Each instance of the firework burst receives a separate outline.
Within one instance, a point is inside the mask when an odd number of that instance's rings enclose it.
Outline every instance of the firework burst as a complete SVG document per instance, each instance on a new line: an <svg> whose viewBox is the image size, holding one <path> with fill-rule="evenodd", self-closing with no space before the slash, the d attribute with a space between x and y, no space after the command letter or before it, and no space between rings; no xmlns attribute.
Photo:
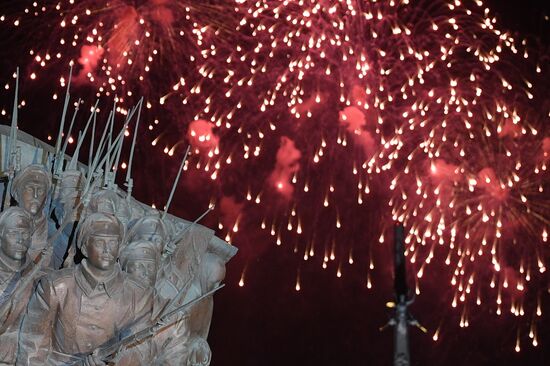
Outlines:
<svg viewBox="0 0 550 366"><path fill-rule="evenodd" d="M151 146L170 156L188 141L195 151L185 168L193 179L208 183L224 212L219 227L228 241L239 243L239 237L259 226L278 245L286 244L307 261L315 257L324 269L333 264L338 278L344 274L346 263L365 270L367 288L374 286L370 275L375 268L378 243L387 243L392 221L403 221L409 230L408 255L415 267L418 293L432 260L447 265L453 290L449 300L453 308L462 305L461 325L468 325L467 304L480 303L482 294L493 301L499 313L507 304L515 315L540 314L540 289L547 288L549 214L548 183L548 105L543 103L544 92L534 81L546 75L530 54L528 45L496 27L496 20L481 1L346 0L256 1L83 1L64 1L54 6L31 5L24 16L5 16L1 21L19 28L36 24L36 19L56 19L54 36L48 37L44 47L31 47L32 65L28 74L40 79L41 71L72 62L77 66L77 82L98 88L99 92L131 100L139 92L148 100L149 120L161 115L163 123L149 123L155 134ZM240 251L251 256L258 255L253 247ZM295 289L301 290L299 273ZM246 264L240 283L245 283Z"/></svg>

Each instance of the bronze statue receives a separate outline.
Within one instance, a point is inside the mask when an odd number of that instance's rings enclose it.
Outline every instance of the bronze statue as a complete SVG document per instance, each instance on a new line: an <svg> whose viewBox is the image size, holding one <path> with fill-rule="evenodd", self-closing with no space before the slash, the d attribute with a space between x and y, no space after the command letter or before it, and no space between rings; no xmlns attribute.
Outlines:
<svg viewBox="0 0 550 366"><path fill-rule="evenodd" d="M152 242L145 240L138 240L130 243L121 251L119 259L122 269L137 280L151 287L154 287L159 266L159 262L160 256L157 250L157 246Z"/></svg>
<svg viewBox="0 0 550 366"><path fill-rule="evenodd" d="M59 269L63 264L64 258L68 248L72 251L68 255L69 260L66 267L71 263L75 254L75 246L71 246L74 240L76 230L82 210L80 203L81 195L84 188L84 175L77 169L70 170L66 170L62 173L53 204L53 209L50 217L51 219L50 225L54 226L56 230L65 225L62 231L53 244L53 250L52 265L54 269Z"/></svg>
<svg viewBox="0 0 550 366"><path fill-rule="evenodd" d="M166 314L182 305L202 296L219 285L225 274L225 260L215 253L232 247L213 236L213 231L197 225L190 225L182 234L173 254L164 261L158 278L155 282L158 255L155 245L151 242L140 240L128 244L122 251L120 260L123 268L142 282L155 285L153 317L136 328L146 328ZM206 340L207 332L202 328L209 327L212 313L211 297L208 296L182 313L170 326L160 328L151 338L137 344L121 353L117 359L118 361L135 365L178 365L205 366L210 364L211 352ZM235 253L230 249L226 257L230 257ZM201 329L194 332L193 327ZM200 317L194 320L194 316Z"/></svg>
<svg viewBox="0 0 550 366"><path fill-rule="evenodd" d="M111 189L101 188L93 194L86 211L86 215L99 212L109 214L117 217L126 228L131 218L131 211L128 202L115 191Z"/></svg>
<svg viewBox="0 0 550 366"><path fill-rule="evenodd" d="M209 241L207 251L201 261L199 273L195 277L195 279L188 292L185 301L188 301L194 297L211 291L219 286L225 277L225 265L236 253L236 248L229 245L215 236ZM211 296L191 307L189 314L189 319L188 323L190 335L189 348L191 350L188 356L188 365L197 366L209 366L211 359L211 351L207 339L212 319L214 298ZM171 358L173 361L171 365L177 365L177 357L174 351L178 349L176 345Z"/></svg>
<svg viewBox="0 0 550 366"><path fill-rule="evenodd" d="M14 109L6 163L2 165L4 175L8 177L6 189L20 207L10 207L0 215L0 365L74 365L95 366L115 364L119 366L182 365L205 366L210 364L211 351L206 340L212 315L212 295L224 285L218 286L225 274L225 262L235 254L236 249L214 236L215 232L196 223L213 208L211 207L192 224L168 213L187 155L183 159L164 210L160 212L132 198L131 155L126 178L126 192L116 186L115 181L123 144L124 134L133 115L141 107L141 102L128 113L123 127L117 134L113 131L116 108L112 110L97 146L94 145L97 102L79 139L71 162L67 166L65 152L76 115L77 107L67 134L63 127L66 114L64 110L55 150L34 139L32 143L17 138L23 131L17 132L17 108ZM79 170L78 152L92 119L93 127L88 169ZM32 164L21 169L21 160L30 161L27 156L21 157L18 153L32 151L38 156L48 156L48 167ZM55 173L55 197L50 201L52 178L49 170ZM71 268L58 269L66 255L65 265ZM75 254L83 256L82 262L74 261ZM70 97L67 90L64 107L68 106ZM61 150L63 134L66 138Z"/></svg>
<svg viewBox="0 0 550 366"><path fill-rule="evenodd" d="M80 201L85 182L85 178L82 172L76 169L74 170L65 170L61 175L60 181L55 201L54 210L57 218L60 222L64 220L74 221L78 221L80 218L81 209L74 211L73 209L77 206ZM65 217L66 215L70 215L70 217Z"/></svg>
<svg viewBox="0 0 550 366"><path fill-rule="evenodd" d="M190 301L216 288L221 282L225 276L225 263L236 253L236 249L213 235L212 231L200 226L193 225L186 229L176 249L169 262L165 265L161 280L157 282L157 290L160 295L173 299L164 311L170 310L170 306L176 306ZM154 364L169 366L175 365L206 366L210 364L211 356L211 351L206 340L212 316L213 306L213 300L210 296L191 307L175 324L156 335L154 339L156 352ZM190 275L184 276L187 270Z"/></svg>
<svg viewBox="0 0 550 366"><path fill-rule="evenodd" d="M0 365L14 365L17 352L19 329L28 300L31 296L35 281L43 273L27 255L29 249L31 245L31 237L33 229L33 220L29 213L21 207L10 207L0 215Z"/></svg>
<svg viewBox="0 0 550 366"><path fill-rule="evenodd" d="M28 253L33 259L43 250L48 249L48 245L47 241L48 233L47 219L44 213L44 208L51 186L51 174L47 171L43 165L33 164L24 168L15 178L11 187L11 195L17 201L19 206L22 207L31 214L34 224L34 229L31 246ZM49 260L44 262L49 264Z"/></svg>
<svg viewBox="0 0 550 366"><path fill-rule="evenodd" d="M99 347L115 340L144 317L150 316L152 309L152 297L147 288L129 277L126 273L122 272L117 262L119 246L124 236L124 227L116 217L107 214L95 213L87 217L79 226L77 244L81 249L85 258L78 266L57 271L43 278L39 283L29 303L27 312L23 320L19 340L18 365L35 365L52 364L56 365L81 360L87 366L106 364L91 352Z"/></svg>
<svg viewBox="0 0 550 366"><path fill-rule="evenodd" d="M154 243L159 254L163 253L165 247L170 240L170 233L164 221L157 215L147 215L137 220L132 226L128 233L126 241L128 243L138 240L146 240Z"/></svg>

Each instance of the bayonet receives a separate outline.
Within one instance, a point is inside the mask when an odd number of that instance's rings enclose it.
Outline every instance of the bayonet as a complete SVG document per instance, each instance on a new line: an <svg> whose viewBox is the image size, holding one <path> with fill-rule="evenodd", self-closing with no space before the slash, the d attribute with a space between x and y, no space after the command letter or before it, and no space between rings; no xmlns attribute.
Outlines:
<svg viewBox="0 0 550 366"><path fill-rule="evenodd" d="M88 164L88 170L89 168L89 163L90 165L93 159L95 138L96 128L97 117L97 113L94 113L93 118L92 130L91 135L91 140L89 149Z"/></svg>
<svg viewBox="0 0 550 366"><path fill-rule="evenodd" d="M87 178L86 186L89 186L94 172L96 168L104 165L112 154L114 149L118 144L120 139L124 138L124 132L129 121L127 120L119 133L103 157L101 161L97 161L100 155L101 154L97 154L93 164L89 171L92 172ZM104 146L100 146L100 152L102 152Z"/></svg>
<svg viewBox="0 0 550 366"><path fill-rule="evenodd" d="M128 125L131 120L137 109L137 106L133 106L129 112L126 116L121 132L123 132L123 138L115 142L112 143L112 147L114 147L113 154L109 156L108 161L106 168L107 170L105 176L105 185L111 189L114 189L115 184L119 161L121 153L124 140L125 133ZM113 159L113 155L115 158Z"/></svg>
<svg viewBox="0 0 550 366"><path fill-rule="evenodd" d="M7 169L7 184L4 185L4 192L1 207L2 212L5 206L11 202L11 195L10 193L14 178L17 172L20 168L20 150L17 145L18 114L18 104L19 82L19 67L16 70L16 76L15 91L9 138L7 146L6 157L4 169Z"/></svg>
<svg viewBox="0 0 550 366"><path fill-rule="evenodd" d="M127 168L127 172L125 180L125 184L127 188L127 194L126 199L129 200L132 194L133 186L133 180L131 174L133 162L135 147L139 128L141 112L142 105L143 101L143 96L138 103L139 108L138 111L137 119L133 137L131 149L129 157L129 162Z"/></svg>
<svg viewBox="0 0 550 366"><path fill-rule="evenodd" d="M78 99L73 116L70 123L68 132L64 141L62 149L60 153L56 159L56 165L55 176L58 178L64 167L65 155L72 131L81 102L81 99Z"/></svg>
<svg viewBox="0 0 550 366"><path fill-rule="evenodd" d="M58 157L60 152L63 133L65 122L67 110L70 99L70 87L72 76L72 64L70 67L70 72L64 101L64 105L59 129L57 139L56 138L55 151L53 157L52 169L52 173L55 173L57 171L57 167Z"/></svg>
<svg viewBox="0 0 550 366"><path fill-rule="evenodd" d="M167 214L172 200L182 171L190 150L190 146L189 145L181 162L177 175L174 182L167 202L162 215L162 219L164 219L165 218Z"/></svg>

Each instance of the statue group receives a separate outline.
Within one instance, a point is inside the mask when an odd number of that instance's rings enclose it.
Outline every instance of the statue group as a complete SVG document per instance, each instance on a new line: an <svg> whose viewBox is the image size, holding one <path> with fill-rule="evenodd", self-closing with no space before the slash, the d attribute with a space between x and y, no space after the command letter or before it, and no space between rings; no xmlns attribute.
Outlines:
<svg viewBox="0 0 550 366"><path fill-rule="evenodd" d="M122 139L107 142L110 136L105 134L102 139L109 147L103 155L99 147L93 162L85 170L77 164L78 149L69 163L59 151L52 153L45 164L29 164L21 169L16 155L17 135L11 132L6 153L4 195L0 217L0 365L210 365L211 353L207 340L213 309L213 293L220 288L225 275L225 265L236 252L236 248L215 236L213 231L195 222L189 222L178 218L144 204L131 197L131 189L124 191L114 184L115 156L122 146Z"/></svg>

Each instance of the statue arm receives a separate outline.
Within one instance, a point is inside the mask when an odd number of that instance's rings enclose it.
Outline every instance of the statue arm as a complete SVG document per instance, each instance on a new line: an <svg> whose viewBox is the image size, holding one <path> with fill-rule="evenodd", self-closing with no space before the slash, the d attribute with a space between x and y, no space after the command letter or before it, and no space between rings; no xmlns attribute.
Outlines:
<svg viewBox="0 0 550 366"><path fill-rule="evenodd" d="M50 281L44 277L39 283L28 305L26 314L23 319L19 337L19 348L17 358L17 365L44 365L47 361L51 345L52 330L57 308L57 302L53 287Z"/></svg>

